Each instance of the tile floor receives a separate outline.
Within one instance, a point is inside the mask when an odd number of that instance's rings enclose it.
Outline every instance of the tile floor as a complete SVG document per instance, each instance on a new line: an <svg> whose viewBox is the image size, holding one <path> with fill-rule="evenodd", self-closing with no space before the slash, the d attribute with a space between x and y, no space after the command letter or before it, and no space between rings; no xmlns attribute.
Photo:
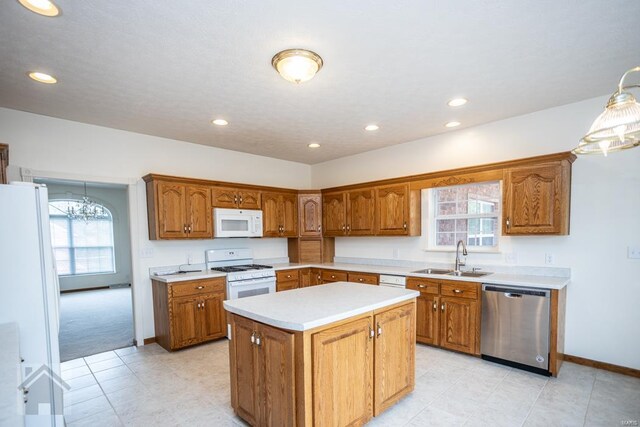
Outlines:
<svg viewBox="0 0 640 427"><path fill-rule="evenodd" d="M559 377L550 379L455 353L418 345L416 357L416 388L413 393L368 424L374 426L425 426L454 425L479 426L605 426L636 425L640 417L640 379L629 377L568 363L564 364ZM69 427L82 426L237 426L246 425L234 415L229 402L228 345L226 339L170 354L156 344L137 348L132 347L65 362L62 366L62 376L72 388L65 394L65 419Z"/></svg>

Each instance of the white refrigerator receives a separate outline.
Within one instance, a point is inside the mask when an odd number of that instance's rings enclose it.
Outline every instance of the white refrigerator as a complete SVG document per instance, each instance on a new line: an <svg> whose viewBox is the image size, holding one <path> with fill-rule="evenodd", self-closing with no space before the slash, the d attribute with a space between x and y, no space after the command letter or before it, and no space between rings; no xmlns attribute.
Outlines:
<svg viewBox="0 0 640 427"><path fill-rule="evenodd" d="M24 409L26 426L63 426L62 403L64 382L60 380L59 325L59 288L51 242L48 208L48 194L46 186L29 183L13 183L9 185L0 185L0 323L15 322L19 328L20 354L23 360L23 384L29 391ZM50 370L41 369L36 379L35 374L44 366Z"/></svg>

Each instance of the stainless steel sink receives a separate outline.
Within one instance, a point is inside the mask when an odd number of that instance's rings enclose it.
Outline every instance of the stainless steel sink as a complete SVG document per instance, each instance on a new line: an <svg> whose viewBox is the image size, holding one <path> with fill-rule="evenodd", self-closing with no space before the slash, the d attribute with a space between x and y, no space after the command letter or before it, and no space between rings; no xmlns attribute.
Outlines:
<svg viewBox="0 0 640 427"><path fill-rule="evenodd" d="M491 272L471 272L459 271L457 272L454 271L447 273L447 275L461 277L480 277L492 274Z"/></svg>
<svg viewBox="0 0 640 427"><path fill-rule="evenodd" d="M448 274L453 273L453 270L449 269L444 269L428 268L426 269L419 270L417 271L413 271L413 273L426 274Z"/></svg>

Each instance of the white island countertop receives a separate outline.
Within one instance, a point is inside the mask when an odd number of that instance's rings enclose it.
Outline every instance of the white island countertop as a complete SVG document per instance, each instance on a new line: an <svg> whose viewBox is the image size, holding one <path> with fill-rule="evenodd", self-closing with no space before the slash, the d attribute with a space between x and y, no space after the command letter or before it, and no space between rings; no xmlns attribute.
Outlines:
<svg viewBox="0 0 640 427"><path fill-rule="evenodd" d="M224 301L224 308L230 312L278 328L296 331L304 331L329 324L378 309L413 299L419 296L418 291L388 287L367 285L345 282L338 282L327 284L238 299Z"/></svg>

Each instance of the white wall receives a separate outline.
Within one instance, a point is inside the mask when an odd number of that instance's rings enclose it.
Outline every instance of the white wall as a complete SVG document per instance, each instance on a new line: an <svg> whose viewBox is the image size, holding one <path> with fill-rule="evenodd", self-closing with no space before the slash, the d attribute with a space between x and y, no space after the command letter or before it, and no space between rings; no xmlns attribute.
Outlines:
<svg viewBox="0 0 640 427"><path fill-rule="evenodd" d="M637 330L640 320L640 260L627 258L627 246L640 246L640 148L633 150L604 157L579 157L573 166L571 217L571 235L564 237L517 237L501 239L500 254L469 254L468 264L506 264L504 255L515 252L519 266L545 266L545 253L555 254L554 266L572 268L572 281L568 289L566 336L566 353L640 369L640 341ZM593 119L602 111L607 98L596 98L589 100L361 154L312 166L312 187L319 188L481 164L571 150L588 129ZM454 253L426 252L426 236L412 238L337 238L335 256L392 259L395 250L399 251L399 258L427 262L454 262Z"/></svg>
<svg viewBox="0 0 640 427"><path fill-rule="evenodd" d="M287 239L223 239L196 241L148 241L145 189L141 176L151 172L170 175L266 185L290 188L310 188L310 169L308 165L215 148L43 116L8 109L0 108L0 141L10 145L9 179L20 180L20 168L29 168L33 176L129 184L130 221L132 238L134 299L136 330L136 340L154 336L151 286L147 270L151 267L186 263L188 253L194 254L194 262L203 262L203 250L210 248L248 246L253 248L255 257L287 257ZM142 249L151 250L151 258L141 258Z"/></svg>
<svg viewBox="0 0 640 427"><path fill-rule="evenodd" d="M130 284L132 279L131 254L128 197L126 187L111 188L99 187L88 185L88 193L92 200L102 204L111 211L113 222L113 228L115 267L116 271L112 274L100 274L69 276L63 276L59 278L61 290L74 290L122 284ZM66 200L70 199L81 200L84 193L83 187L75 185L65 185L58 183L47 183L49 200Z"/></svg>

